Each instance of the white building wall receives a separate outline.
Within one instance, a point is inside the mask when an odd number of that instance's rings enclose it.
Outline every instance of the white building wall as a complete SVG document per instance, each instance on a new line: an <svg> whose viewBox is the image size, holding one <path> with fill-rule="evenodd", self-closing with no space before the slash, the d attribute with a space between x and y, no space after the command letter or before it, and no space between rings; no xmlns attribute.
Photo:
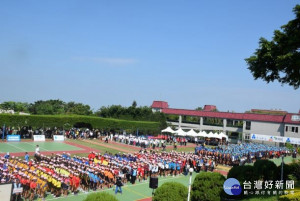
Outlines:
<svg viewBox="0 0 300 201"><path fill-rule="evenodd" d="M300 138L300 127L299 125L291 124L285 124L285 127L287 126L290 127L296 127L294 128L298 127L298 133L290 131L291 130L286 131L286 128L284 128L284 135L285 137L289 137Z"/></svg>
<svg viewBox="0 0 300 201"><path fill-rule="evenodd" d="M279 123L265 122L251 121L251 129L249 130L244 130L244 133L250 133L268 135L279 136L283 136L284 134L284 125L283 123Z"/></svg>

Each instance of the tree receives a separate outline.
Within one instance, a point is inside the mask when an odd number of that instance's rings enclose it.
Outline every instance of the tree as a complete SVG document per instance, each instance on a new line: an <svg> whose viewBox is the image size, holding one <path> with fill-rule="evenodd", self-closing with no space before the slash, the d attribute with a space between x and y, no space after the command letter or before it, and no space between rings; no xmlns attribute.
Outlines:
<svg viewBox="0 0 300 201"><path fill-rule="evenodd" d="M280 31L275 29L273 39L270 41L264 38L260 38L259 43L259 48L255 51L254 55L250 57L245 59L249 67L248 68L251 72L255 80L260 78L268 83L277 80L282 84L287 84L294 87L295 89L299 88L300 84L300 5L296 5L293 10L296 16L294 20L289 21L287 24L282 26Z"/></svg>
<svg viewBox="0 0 300 201"><path fill-rule="evenodd" d="M253 164L254 168L253 175L255 175L257 180L264 180L262 181L271 180L275 180L277 172L276 173L277 168L276 164L272 161L268 160L258 160Z"/></svg>
<svg viewBox="0 0 300 201"><path fill-rule="evenodd" d="M68 104L67 102L66 109L66 113L69 114L84 115L88 115L92 114L92 112L89 105L85 105L81 103L69 102Z"/></svg>
<svg viewBox="0 0 300 201"><path fill-rule="evenodd" d="M65 114L66 104L66 103L60 100L48 100L44 101L40 100L38 101L37 101L33 104L30 105L29 110L32 114L46 114L50 115L55 114Z"/></svg>
<svg viewBox="0 0 300 201"><path fill-rule="evenodd" d="M194 110L202 111L204 109L202 107L198 107Z"/></svg>
<svg viewBox="0 0 300 201"><path fill-rule="evenodd" d="M180 183L176 182L166 182L157 189L154 196L152 200L155 201L179 201L186 200L187 198L188 192L187 187Z"/></svg>
<svg viewBox="0 0 300 201"><path fill-rule="evenodd" d="M28 103L18 102L10 101L6 101L8 102L4 102L0 104L0 108L6 110L14 110L16 112L28 112L29 105Z"/></svg>
<svg viewBox="0 0 300 201"><path fill-rule="evenodd" d="M132 107L135 108L137 107L137 102L134 100L132 104Z"/></svg>
<svg viewBox="0 0 300 201"><path fill-rule="evenodd" d="M114 196L106 192L101 192L99 193L93 193L87 196L84 200L85 201L118 201L118 199Z"/></svg>
<svg viewBox="0 0 300 201"><path fill-rule="evenodd" d="M221 194L223 191L223 186L225 179L225 177L219 173L205 172L202 173L197 175L192 185L191 200L192 201L200 201L198 200L205 201L219 201L221 198Z"/></svg>

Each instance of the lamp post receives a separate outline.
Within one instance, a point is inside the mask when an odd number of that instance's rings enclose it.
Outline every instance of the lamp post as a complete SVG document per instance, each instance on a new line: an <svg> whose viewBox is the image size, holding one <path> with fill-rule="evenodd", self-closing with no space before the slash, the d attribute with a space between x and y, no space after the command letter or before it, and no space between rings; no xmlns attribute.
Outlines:
<svg viewBox="0 0 300 201"><path fill-rule="evenodd" d="M283 169L284 159L284 155L282 155L282 159L281 168L281 181L283 181Z"/></svg>
<svg viewBox="0 0 300 201"><path fill-rule="evenodd" d="M192 174L194 170L195 169L191 168L189 170L190 175L189 182L188 196L188 197L187 201L190 201L190 194L191 188Z"/></svg>

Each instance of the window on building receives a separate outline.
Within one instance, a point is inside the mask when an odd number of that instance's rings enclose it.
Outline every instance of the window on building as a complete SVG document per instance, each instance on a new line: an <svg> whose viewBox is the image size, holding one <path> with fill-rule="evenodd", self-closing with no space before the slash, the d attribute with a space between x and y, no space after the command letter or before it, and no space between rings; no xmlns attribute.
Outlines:
<svg viewBox="0 0 300 201"><path fill-rule="evenodd" d="M250 140L250 135L251 134L247 133L245 135L245 140Z"/></svg>
<svg viewBox="0 0 300 201"><path fill-rule="evenodd" d="M285 128L286 132L298 133L299 132L299 128L294 126L286 126L286 130Z"/></svg>
<svg viewBox="0 0 300 201"><path fill-rule="evenodd" d="M251 121L246 121L246 130L251 130Z"/></svg>

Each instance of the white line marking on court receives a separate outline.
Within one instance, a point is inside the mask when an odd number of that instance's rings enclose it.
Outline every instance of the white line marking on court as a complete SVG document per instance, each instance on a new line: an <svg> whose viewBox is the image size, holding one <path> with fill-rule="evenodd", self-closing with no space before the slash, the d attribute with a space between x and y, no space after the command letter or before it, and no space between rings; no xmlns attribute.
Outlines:
<svg viewBox="0 0 300 201"><path fill-rule="evenodd" d="M92 193L96 193L101 192L112 190L112 188L108 188L110 189L101 190L93 191L86 193L81 193L76 195L72 195L65 197L60 197L63 199L75 196L77 197L83 195L88 195ZM133 185L129 185L127 184L123 186L125 187L135 186L142 185L149 185L149 183L147 182L143 182L145 183L141 183ZM159 179L159 181L164 181L173 179L177 179L182 177L186 177L182 175L182 176L167 178L163 179ZM58 200L61 198L52 198L50 199L44 199L47 200ZM150 195L149 197L151 197ZM143 199L142 197L141 199Z"/></svg>
<svg viewBox="0 0 300 201"><path fill-rule="evenodd" d="M34 147L36 147L36 145L31 144L27 142L23 142L30 145ZM40 147L40 149L44 149L46 151L52 151L47 149L46 149L42 147Z"/></svg>
<svg viewBox="0 0 300 201"><path fill-rule="evenodd" d="M21 150L26 152L26 150L11 144L7 143L9 145Z"/></svg>

